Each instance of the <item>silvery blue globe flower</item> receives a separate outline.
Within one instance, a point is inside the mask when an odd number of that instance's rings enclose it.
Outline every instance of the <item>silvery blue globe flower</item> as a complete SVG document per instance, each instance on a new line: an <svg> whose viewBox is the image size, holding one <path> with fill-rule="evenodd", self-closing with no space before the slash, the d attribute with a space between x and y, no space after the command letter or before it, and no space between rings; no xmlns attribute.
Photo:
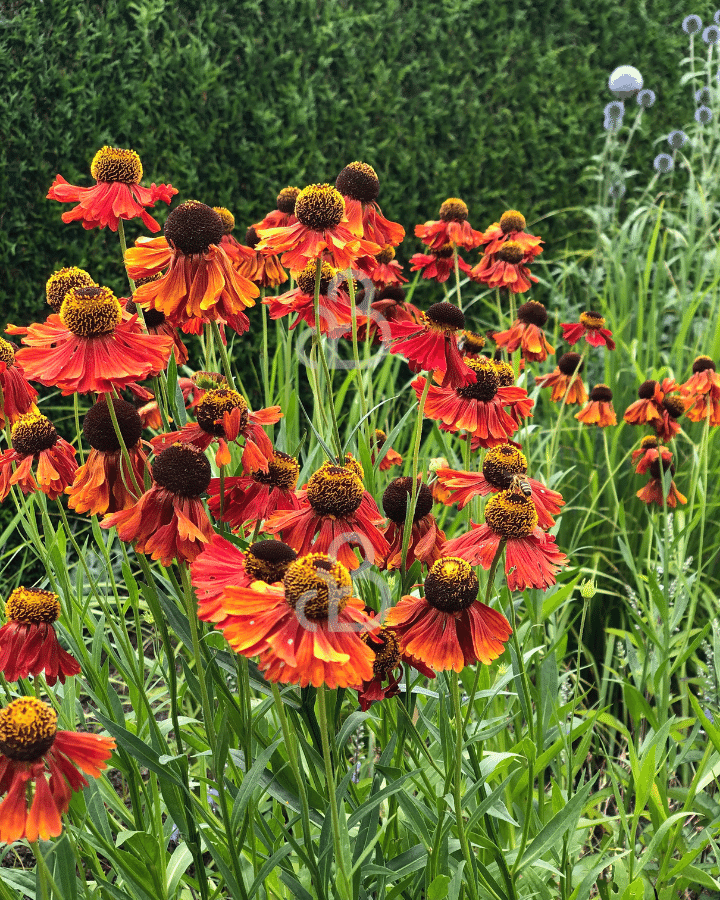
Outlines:
<svg viewBox="0 0 720 900"><path fill-rule="evenodd" d="M687 143L688 139L687 135L681 130L675 130L668 135L668 142L671 148L675 150L682 148Z"/></svg>
<svg viewBox="0 0 720 900"><path fill-rule="evenodd" d="M702 35L703 39L706 44L717 44L720 40L720 27L714 24L705 28Z"/></svg>
<svg viewBox="0 0 720 900"><path fill-rule="evenodd" d="M674 164L672 157L664 152L656 156L653 163L654 169L660 173L666 173L672 171Z"/></svg>
<svg viewBox="0 0 720 900"><path fill-rule="evenodd" d="M608 85L611 92L617 97L624 99L631 97L643 88L643 79L641 74L638 69L632 66L621 66L614 69L609 78Z"/></svg>
<svg viewBox="0 0 720 900"><path fill-rule="evenodd" d="M711 92L709 86L706 86L697 90L695 93L695 101L701 105L710 105L712 98Z"/></svg>
<svg viewBox="0 0 720 900"><path fill-rule="evenodd" d="M649 89L644 89L637 94L637 103L644 108L650 108L655 103L656 97L655 93Z"/></svg>
<svg viewBox="0 0 720 900"><path fill-rule="evenodd" d="M622 124L622 120L612 119L605 115L603 122L603 127L606 131L615 132L619 131Z"/></svg>
<svg viewBox="0 0 720 900"><path fill-rule="evenodd" d="M624 184L620 181L614 181L610 186L608 192L610 198L614 200L618 200L622 198L626 192L626 188Z"/></svg>
<svg viewBox="0 0 720 900"><path fill-rule="evenodd" d="M610 101L605 107L604 110L605 117L618 123L619 124L622 120L625 110L624 103L620 100Z"/></svg>
<svg viewBox="0 0 720 900"><path fill-rule="evenodd" d="M685 33L690 34L694 34L698 32L702 29L702 21L700 17L693 14L693 15L686 16L682 23L682 28Z"/></svg>
<svg viewBox="0 0 720 900"><path fill-rule="evenodd" d="M703 125L707 125L712 119L712 110L707 106L701 106L696 110L695 117L696 121Z"/></svg>

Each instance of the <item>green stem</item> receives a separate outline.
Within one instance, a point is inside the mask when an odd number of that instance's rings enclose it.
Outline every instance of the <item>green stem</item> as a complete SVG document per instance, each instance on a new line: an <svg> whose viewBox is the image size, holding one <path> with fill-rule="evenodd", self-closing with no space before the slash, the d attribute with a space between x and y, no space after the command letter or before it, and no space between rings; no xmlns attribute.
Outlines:
<svg viewBox="0 0 720 900"><path fill-rule="evenodd" d="M357 329L357 314L356 307L355 284L352 271L349 268L346 274L351 307L352 329L352 337L353 357L361 409L361 415L364 420L364 429L368 448L371 448L370 435L370 424L367 418L368 407L364 387L364 382L359 355ZM369 331L369 319L366 325L366 331Z"/></svg>
<svg viewBox="0 0 720 900"><path fill-rule="evenodd" d="M84 450L82 444L82 434L80 426L79 413L79 396L76 392L73 396L74 406L74 415L77 439L78 441L78 450L82 466L85 462Z"/></svg>
<svg viewBox="0 0 720 900"><path fill-rule="evenodd" d="M128 474L131 480L138 497L144 492L138 483L125 441L120 429L114 404L112 394L105 394L106 404L111 417L115 434L120 445L121 453L128 470ZM121 466L121 476L123 475Z"/></svg>
<svg viewBox="0 0 720 900"><path fill-rule="evenodd" d="M532 713L532 703L527 675L525 668L517 633L517 624L514 603L511 596L510 601L511 621L512 633L511 637L517 659L522 688L526 706L527 714L527 723L529 735L532 742L535 742L535 731ZM528 790L532 790L531 785Z"/></svg>
<svg viewBox="0 0 720 900"><path fill-rule="evenodd" d="M37 863L40 885L40 891L42 900L50 900L53 894L60 900L63 898L63 894L55 882L47 864L42 854L38 841L29 842Z"/></svg>
<svg viewBox="0 0 720 900"><path fill-rule="evenodd" d="M570 379L562 400L561 406L556 423L553 428L551 439L550 452L547 462L547 483L550 484L551 479L554 469L556 447L564 412L567 405L568 397L576 379L583 366L586 349L585 347L581 354L576 367Z"/></svg>
<svg viewBox="0 0 720 900"><path fill-rule="evenodd" d="M327 363L323 346L320 320L319 303L321 281L322 261L319 257L316 261L316 273L315 278L314 301L315 330L314 341L322 366L329 398L329 406L331 414L333 437L337 458L340 463L344 462L342 443L340 438L332 389L332 380ZM316 399L316 403L323 409L323 400L319 390Z"/></svg>
<svg viewBox="0 0 720 900"><path fill-rule="evenodd" d="M265 295L265 287L261 287L260 292L260 305L262 313L263 345L262 361L261 359L264 391L265 407L269 407L271 402L269 375L268 342L268 312L267 305L263 302Z"/></svg>
<svg viewBox="0 0 720 900"><path fill-rule="evenodd" d="M118 234L120 242L123 261L123 264L125 268L131 291L134 294L136 287L134 280L130 277L126 261L125 259L127 251L126 241L124 231L124 227L122 219L118 219Z"/></svg>
<svg viewBox="0 0 720 900"><path fill-rule="evenodd" d="M220 354L224 372L229 388L234 391L235 387L226 345L223 342L220 333L217 321L212 321L212 331L215 342Z"/></svg>
<svg viewBox="0 0 720 900"><path fill-rule="evenodd" d="M417 478L419 465L419 456L425 405L430 385L431 373L428 372L422 394L419 402L418 417L415 430L411 482L411 492L408 504L404 526L401 559L401 570L405 575L407 554L411 537L417 498L418 488Z"/></svg>
<svg viewBox="0 0 720 900"><path fill-rule="evenodd" d="M456 284L456 295L458 308L462 311L462 305L460 281L459 260L458 249L457 245L453 244L453 255Z"/></svg>
<svg viewBox="0 0 720 900"><path fill-rule="evenodd" d="M453 795L455 816L459 839L467 868L467 877L464 881L472 900L478 900L478 896L474 866L474 859L466 836L462 811L462 758L464 730L461 726L462 718L458 674L452 670L451 677L451 689L454 711L456 737L453 786Z"/></svg>
<svg viewBox="0 0 720 900"><path fill-rule="evenodd" d="M186 611L190 625L193 651L201 694L201 700L209 744L214 754L216 743L216 739L213 710L212 710L206 681L200 644L197 611L188 567L183 563L180 568Z"/></svg>

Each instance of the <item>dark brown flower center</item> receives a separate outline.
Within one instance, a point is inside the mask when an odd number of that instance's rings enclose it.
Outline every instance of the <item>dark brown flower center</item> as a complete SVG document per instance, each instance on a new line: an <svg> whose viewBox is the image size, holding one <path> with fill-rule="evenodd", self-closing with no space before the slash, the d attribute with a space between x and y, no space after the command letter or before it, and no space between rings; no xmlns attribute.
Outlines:
<svg viewBox="0 0 720 900"><path fill-rule="evenodd" d="M659 443L658 438L654 435L648 435L642 439L640 446L642 450L654 449L658 447Z"/></svg>
<svg viewBox="0 0 720 900"><path fill-rule="evenodd" d="M345 167L338 176L335 185L337 189L341 194L357 201L368 202L376 200L379 193L379 180L373 167L368 164L356 161Z"/></svg>
<svg viewBox="0 0 720 900"><path fill-rule="evenodd" d="M112 453L120 450L120 444L116 434L108 405L104 396L92 406L85 415L82 428L84 437L95 450L106 453ZM135 407L130 403L122 399L113 399L113 407L118 423L119 429L126 447L134 447L139 441L142 431L142 420Z"/></svg>
<svg viewBox="0 0 720 900"><path fill-rule="evenodd" d="M235 226L235 217L226 207L212 207L213 211L217 213L220 217L222 222L224 234L227 235L231 233Z"/></svg>
<svg viewBox="0 0 720 900"><path fill-rule="evenodd" d="M306 488L307 498L313 509L318 515L342 518L349 516L358 509L362 501L364 489L362 482L352 471L344 467L330 465L317 470L310 479Z"/></svg>
<svg viewBox="0 0 720 900"><path fill-rule="evenodd" d="M486 402L490 401L496 396L499 386L498 376L492 363L488 360L471 358L465 358L465 364L475 372L477 380L476 382L456 389L458 396L469 399Z"/></svg>
<svg viewBox="0 0 720 900"><path fill-rule="evenodd" d="M396 284L392 284L386 286L380 293L377 299L380 300L391 300L397 303L404 303L405 299L405 294L402 288Z"/></svg>
<svg viewBox="0 0 720 900"><path fill-rule="evenodd" d="M523 259L525 252L521 244L515 241L507 241L502 244L497 253L499 259L509 264L516 265Z"/></svg>
<svg viewBox="0 0 720 900"><path fill-rule="evenodd" d="M280 451L274 450L272 459L268 461L268 473L261 470L253 471L251 477L258 483L269 485L288 491L295 490L299 474L299 465L297 459Z"/></svg>
<svg viewBox="0 0 720 900"><path fill-rule="evenodd" d="M164 227L164 235L173 248L185 255L205 254L209 251L210 245L219 245L225 232L222 217L207 205L195 200L190 200L181 204L170 213Z"/></svg>
<svg viewBox="0 0 720 900"><path fill-rule="evenodd" d="M143 311L143 316L146 327L149 330L158 328L166 322L166 315L160 310L151 308ZM128 300L126 304L126 311L132 315L138 313L138 308L134 301Z"/></svg>
<svg viewBox="0 0 720 900"><path fill-rule="evenodd" d="M505 539L528 537L538 525L538 514L532 498L508 490L504 490L491 499L487 504L485 510L485 522L495 533Z"/></svg>
<svg viewBox="0 0 720 900"><path fill-rule="evenodd" d="M385 515L397 525L404 525L412 489L412 477L399 477L391 481L383 493L382 504ZM433 504L432 491L424 484L418 484L416 505L412 522L417 522L431 512Z"/></svg>
<svg viewBox="0 0 720 900"><path fill-rule="evenodd" d="M461 310L456 306L448 302L444 301L431 305L425 314L427 320L436 327L454 331L463 328L465 323L465 317Z"/></svg>
<svg viewBox="0 0 720 900"><path fill-rule="evenodd" d="M177 495L189 497L198 497L206 491L212 476L212 471L210 463L201 450L190 444L185 445L177 442L160 453L152 463L152 477L157 484Z"/></svg>
<svg viewBox="0 0 720 900"><path fill-rule="evenodd" d="M373 673L376 678L384 679L390 676L395 669L402 664L402 657L399 642L395 634L388 629L381 628L377 631L372 633L372 639L368 633L360 636L375 654L373 666Z"/></svg>
<svg viewBox="0 0 720 900"><path fill-rule="evenodd" d="M139 184L143 174L143 168L139 156L135 151L128 149L113 148L105 145L96 154L91 164L91 175L99 182L118 182L126 184Z"/></svg>
<svg viewBox="0 0 720 900"><path fill-rule="evenodd" d="M547 311L544 305L536 301L528 301L520 306L517 313L518 319L523 323L535 325L540 328L544 327L547 322L548 316Z"/></svg>
<svg viewBox="0 0 720 900"><path fill-rule="evenodd" d="M468 207L460 198L449 198L440 206L439 216L440 220L447 222L451 221L460 222L466 221L468 217Z"/></svg>
<svg viewBox="0 0 720 900"><path fill-rule="evenodd" d="M435 562L430 569L424 585L425 598L431 606L443 612L454 613L467 609L477 598L479 587L478 579L469 563L459 558L451 557L446 557Z"/></svg>
<svg viewBox="0 0 720 900"><path fill-rule="evenodd" d="M509 444L503 444L488 450L483 462L482 471L484 476L489 483L495 487L504 490L509 488L515 475L527 473L527 460L524 454L517 448Z"/></svg>
<svg viewBox="0 0 720 900"><path fill-rule="evenodd" d="M656 479L661 479L663 472L671 471L670 472L673 477L676 471L675 464L670 459L660 456L650 463L648 470L651 476Z"/></svg>
<svg viewBox="0 0 720 900"><path fill-rule="evenodd" d="M316 260L312 260L296 277L298 288L305 294L314 297L317 266ZM321 267L320 286L320 296L326 296L337 270L328 264L323 262Z"/></svg>
<svg viewBox="0 0 720 900"><path fill-rule="evenodd" d="M518 210L508 210L502 214L499 224L503 234L508 234L514 232L519 232L524 231L526 224L525 218Z"/></svg>
<svg viewBox="0 0 720 900"><path fill-rule="evenodd" d="M561 373L567 376L571 376L577 371L578 374L582 372L584 368L584 362L580 354L573 352L568 352L559 357L557 365Z"/></svg>
<svg viewBox="0 0 720 900"><path fill-rule="evenodd" d="M51 707L34 697L22 697L13 701L0 712L0 752L9 759L16 761L37 761L52 747L57 731L57 715Z"/></svg>
<svg viewBox="0 0 720 900"><path fill-rule="evenodd" d="M55 313L59 313L63 301L66 295L72 288L81 287L97 287L96 283L86 271L77 267L66 267L52 274L46 283L46 296L47 302Z"/></svg>
<svg viewBox="0 0 720 900"><path fill-rule="evenodd" d="M282 581L289 566L297 557L296 551L281 541L269 540L264 540L255 543L249 547L246 553L244 566L246 573L254 579L270 584Z"/></svg>
<svg viewBox="0 0 720 900"><path fill-rule="evenodd" d="M638 397L641 399L650 399L654 396L655 390L658 385L658 382L654 380L647 380L642 383L638 389Z"/></svg>
<svg viewBox="0 0 720 900"><path fill-rule="evenodd" d="M248 406L246 400L238 393L225 387L208 390L197 406L196 413L198 425L205 431L217 437L225 437L225 432L222 420L225 412L231 412L236 409L240 410L241 418L240 431L246 427L248 419Z"/></svg>
<svg viewBox="0 0 720 900"><path fill-rule="evenodd" d="M260 238L256 230L253 226L247 228L245 240L245 245L252 249L254 249L260 241Z"/></svg>
<svg viewBox="0 0 720 900"><path fill-rule="evenodd" d="M54 426L47 417L38 413L27 413L19 418L14 424L11 431L11 441L13 449L25 456L37 454L54 446L59 439L59 435Z"/></svg>
<svg viewBox="0 0 720 900"><path fill-rule="evenodd" d="M685 407L681 398L677 396L669 396L664 398L663 403L663 408L667 411L669 416L674 419L681 417L684 412Z"/></svg>
<svg viewBox="0 0 720 900"><path fill-rule="evenodd" d="M692 371L694 374L700 372L708 370L716 371L716 366L711 357L702 355L696 358L692 367Z"/></svg>
<svg viewBox="0 0 720 900"><path fill-rule="evenodd" d="M276 205L278 210L288 215L294 213L297 198L300 192L299 188L292 186L288 186L280 191L277 197Z"/></svg>
<svg viewBox="0 0 720 900"><path fill-rule="evenodd" d="M429 250L430 254L435 256L437 258L441 258L446 259L452 256L455 251L452 243L447 243L442 245L438 248Z"/></svg>
<svg viewBox="0 0 720 900"><path fill-rule="evenodd" d="M607 402L612 401L613 396L612 391L608 385L604 384L599 384L592 388L590 395L590 401Z"/></svg>
<svg viewBox="0 0 720 900"><path fill-rule="evenodd" d="M295 214L297 218L306 228L317 231L335 228L341 221L345 212L345 205L344 200L340 192L330 185L325 183L311 185L305 188L298 194L295 205Z"/></svg>
<svg viewBox="0 0 720 900"><path fill-rule="evenodd" d="M340 563L323 554L313 553L291 562L283 579L286 601L299 613L311 620L326 620L331 613L338 614L344 609L352 595L352 581L348 570Z"/></svg>
<svg viewBox="0 0 720 900"><path fill-rule="evenodd" d="M60 602L57 594L48 591L18 587L10 594L5 606L6 617L10 620L27 624L54 623L60 616Z"/></svg>
<svg viewBox="0 0 720 900"><path fill-rule="evenodd" d="M60 309L59 316L66 328L78 337L89 338L112 333L122 319L122 307L110 288L89 286L70 289L65 296Z"/></svg>

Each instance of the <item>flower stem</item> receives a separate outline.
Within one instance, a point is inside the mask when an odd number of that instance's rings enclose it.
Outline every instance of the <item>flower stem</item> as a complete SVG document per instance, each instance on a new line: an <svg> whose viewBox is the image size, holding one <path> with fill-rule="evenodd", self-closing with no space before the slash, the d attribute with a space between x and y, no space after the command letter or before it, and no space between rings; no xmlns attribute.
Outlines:
<svg viewBox="0 0 720 900"><path fill-rule="evenodd" d="M338 462L343 463L343 452L336 415L334 400L332 393L332 380L327 363L322 342L319 308L319 301L321 281L322 261L319 257L316 261L316 268L314 298L315 331L314 342L317 349L317 353L322 365L329 397L329 406L331 414L334 441ZM322 406L322 401L319 389L316 399Z"/></svg>
<svg viewBox="0 0 720 900"><path fill-rule="evenodd" d="M417 421L415 430L412 469L411 493L407 508L403 534L403 539L401 557L401 567L403 575L406 570L406 559L412 532L412 527L416 505L418 489L417 479L419 464L419 456L425 405L429 390L431 373L428 372L419 404Z"/></svg>
<svg viewBox="0 0 720 900"><path fill-rule="evenodd" d="M40 848L39 841L29 842L36 860L40 884L40 893L42 900L49 900L54 895L60 900L62 900L63 895L56 883L43 856Z"/></svg>
<svg viewBox="0 0 720 900"><path fill-rule="evenodd" d="M193 649L194 654L203 710L203 717L207 731L208 742L214 754L216 740L214 718L206 682L200 645L197 614L188 567L184 564L180 566L181 578L184 590L184 597L186 612L190 626Z"/></svg>
<svg viewBox="0 0 720 900"><path fill-rule="evenodd" d="M461 724L462 720L458 674L452 670L451 677L451 690L454 712L456 737L453 785L454 808L458 835L467 868L467 877L464 881L472 900L478 900L477 886L474 871L474 859L465 832L462 809L462 758L464 729Z"/></svg>
<svg viewBox="0 0 720 900"><path fill-rule="evenodd" d="M458 248L456 244L453 244L453 255L456 284L456 293L457 305L460 310L462 310L462 305L460 281L459 261Z"/></svg>
<svg viewBox="0 0 720 900"><path fill-rule="evenodd" d="M364 382L359 355L357 330L358 332L355 286L352 270L348 269L346 274L351 307L352 329L352 337L353 357L361 409L361 416L364 421L364 430L368 449L371 445L370 440L370 424L367 418L368 407L365 395ZM369 319L366 323L366 330L369 330Z"/></svg>
<svg viewBox="0 0 720 900"><path fill-rule="evenodd" d="M130 277L126 261L125 259L127 251L126 241L124 231L124 227L122 219L118 219L118 234L120 242L123 262L128 279L131 291L134 294L136 287L134 280Z"/></svg>
<svg viewBox="0 0 720 900"><path fill-rule="evenodd" d="M144 492L138 483L130 458L128 449L120 429L113 400L115 399L112 394L105 394L106 402L116 436L119 443L123 459L128 469L128 473L138 497ZM121 475L123 474L121 468Z"/></svg>
<svg viewBox="0 0 720 900"><path fill-rule="evenodd" d="M213 320L211 324L214 340L220 353L224 373L228 383L228 387L234 391L235 387L226 345L223 342L220 333L217 321Z"/></svg>

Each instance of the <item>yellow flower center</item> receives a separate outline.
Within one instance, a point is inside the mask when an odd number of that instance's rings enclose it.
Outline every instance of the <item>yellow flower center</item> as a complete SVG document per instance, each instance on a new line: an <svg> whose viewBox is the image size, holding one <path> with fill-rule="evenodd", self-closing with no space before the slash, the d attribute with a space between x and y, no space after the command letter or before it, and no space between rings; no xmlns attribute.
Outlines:
<svg viewBox="0 0 720 900"><path fill-rule="evenodd" d="M14 365L15 355L12 344L0 337L0 362L5 363L8 368Z"/></svg>
<svg viewBox="0 0 720 900"><path fill-rule="evenodd" d="M389 264L395 257L395 251L393 246L388 244L384 246L380 253L375 256L376 261L380 264Z"/></svg>
<svg viewBox="0 0 720 900"><path fill-rule="evenodd" d="M642 439L640 446L642 450L655 449L659 446L658 438L654 435L648 435Z"/></svg>
<svg viewBox="0 0 720 900"><path fill-rule="evenodd" d="M239 409L241 413L240 430L245 429L248 419L248 405L245 399L238 393L226 387L222 387L208 391L197 406L196 414L198 423L203 430L218 437L225 437L225 431L221 420L225 412L230 412L235 409Z"/></svg>
<svg viewBox="0 0 720 900"><path fill-rule="evenodd" d="M290 564L296 559L297 555L295 551L286 544L280 541L270 540L265 540L254 543L246 552L244 567L247 574L257 581L262 581L269 584L273 584L282 581Z"/></svg>
<svg viewBox="0 0 720 900"><path fill-rule="evenodd" d="M483 474L487 481L495 487L502 489L509 488L515 475L527 473L527 460L524 454L517 448L509 444L503 444L489 449L484 459L482 468Z"/></svg>
<svg viewBox="0 0 720 900"><path fill-rule="evenodd" d="M13 701L0 712L0 752L9 759L16 761L32 761L40 759L52 746L57 732L57 715L51 707L34 697L23 697Z"/></svg>
<svg viewBox="0 0 720 900"><path fill-rule="evenodd" d="M20 417L14 424L11 431L11 441L13 449L25 456L37 454L52 447L58 441L59 436L54 426L47 417L39 413L30 412Z"/></svg>
<svg viewBox="0 0 720 900"><path fill-rule="evenodd" d="M533 500L520 493L504 490L490 500L485 509L485 520L487 525L498 535L505 539L528 537L538 525L538 514Z"/></svg>
<svg viewBox="0 0 720 900"><path fill-rule="evenodd" d="M372 640L369 633L360 634L361 639L368 645L375 655L373 666L373 673L375 677L382 679L389 677L394 670L403 663L398 639L392 631L381 627L379 630L372 633ZM378 639L382 643L377 643Z"/></svg>
<svg viewBox="0 0 720 900"><path fill-rule="evenodd" d="M78 287L97 287L96 283L86 271L77 267L65 267L52 274L46 283L46 294L47 302L55 313L59 313L63 301L69 290Z"/></svg>
<svg viewBox="0 0 720 900"><path fill-rule="evenodd" d="M508 234L512 232L523 232L526 226L526 221L524 216L518 210L508 210L502 214L500 221L500 228L504 234Z"/></svg>
<svg viewBox="0 0 720 900"><path fill-rule="evenodd" d="M212 207L213 211L219 215L222 221L224 232L226 235L231 233L235 226L235 217L226 207Z"/></svg>
<svg viewBox="0 0 720 900"><path fill-rule="evenodd" d="M518 264L523 259L524 251L519 242L513 241L508 241L503 243L497 253L499 259L507 263L514 265Z"/></svg>
<svg viewBox="0 0 720 900"><path fill-rule="evenodd" d="M347 468L329 465L316 471L310 479L307 486L307 498L313 509L318 515L342 518L350 515L358 509L362 501L364 488L360 478Z"/></svg>
<svg viewBox="0 0 720 900"><path fill-rule="evenodd" d="M295 214L297 218L306 228L317 231L322 231L336 227L343 218L345 211L345 202L340 192L327 183L311 185L305 188L298 194L295 205Z"/></svg>
<svg viewBox="0 0 720 900"><path fill-rule="evenodd" d="M314 297L317 265L314 259L297 275L297 281L298 287L303 293ZM320 295L323 296L327 295L331 283L338 271L327 263L323 262L321 266L320 285Z"/></svg>
<svg viewBox="0 0 720 900"><path fill-rule="evenodd" d="M358 460L349 452L345 454L345 460L342 467L349 470L362 481L364 480L364 470ZM331 467L335 467L335 462L327 461L321 465L320 469L325 470Z"/></svg>
<svg viewBox="0 0 720 900"><path fill-rule="evenodd" d="M460 222L466 221L468 217L468 207L460 198L449 198L440 206L439 216L441 220L447 222L451 221Z"/></svg>
<svg viewBox="0 0 720 900"><path fill-rule="evenodd" d="M596 330L604 327L605 323L605 318L595 312L589 311L587 312L583 312L580 316L580 323L587 329L592 330Z"/></svg>
<svg viewBox="0 0 720 900"><path fill-rule="evenodd" d="M459 612L469 607L477 598L479 587L478 579L469 563L459 558L451 557L445 557L435 562L430 569L424 585L425 598L430 605L443 612L450 613Z"/></svg>
<svg viewBox="0 0 720 900"><path fill-rule="evenodd" d="M268 461L268 472L266 473L261 470L253 471L251 475L254 481L289 491L295 490L299 475L299 465L297 459L280 451L274 450L272 459Z"/></svg>
<svg viewBox="0 0 720 900"><path fill-rule="evenodd" d="M715 371L716 367L714 362L710 356L702 355L696 358L693 364L692 370L693 374L707 370Z"/></svg>
<svg viewBox="0 0 720 900"><path fill-rule="evenodd" d="M59 316L66 328L77 336L85 338L96 337L113 332L122 319L122 307L112 291L108 287L89 286L73 288L66 294L60 309Z"/></svg>
<svg viewBox="0 0 720 900"><path fill-rule="evenodd" d="M138 154L134 150L115 148L104 146L96 154L91 164L91 175L99 182L118 182L126 184L139 184L143 174L143 168Z"/></svg>
<svg viewBox="0 0 720 900"><path fill-rule="evenodd" d="M469 399L485 402L492 400L496 396L499 386L499 380L493 364L487 360L476 358L465 358L464 363L475 372L477 379L475 383L456 389L458 396Z"/></svg>
<svg viewBox="0 0 720 900"><path fill-rule="evenodd" d="M295 610L302 613L308 620L326 620L331 612L338 614L344 609L352 595L352 581L348 570L340 563L321 553L313 553L291 562L283 579L286 600Z"/></svg>
<svg viewBox="0 0 720 900"><path fill-rule="evenodd" d="M288 215L294 213L296 201L300 191L299 187L289 186L280 191L277 197L276 205L278 210Z"/></svg>
<svg viewBox="0 0 720 900"><path fill-rule="evenodd" d="M379 180L373 167L366 163L357 161L345 167L338 176L336 182L336 188L341 194L357 201L366 202L373 202L379 194Z"/></svg>
<svg viewBox="0 0 720 900"><path fill-rule="evenodd" d="M18 587L10 594L5 606L6 617L11 620L27 624L52 623L58 619L60 614L60 602L57 594L43 590Z"/></svg>
<svg viewBox="0 0 720 900"><path fill-rule="evenodd" d="M465 329L461 341L461 349L466 352L473 353L479 353L484 347L487 339L481 334L466 330Z"/></svg>
<svg viewBox="0 0 720 900"><path fill-rule="evenodd" d="M503 360L493 360L492 364L498 377L498 381L499 387L504 387L514 385L514 372L511 364Z"/></svg>

